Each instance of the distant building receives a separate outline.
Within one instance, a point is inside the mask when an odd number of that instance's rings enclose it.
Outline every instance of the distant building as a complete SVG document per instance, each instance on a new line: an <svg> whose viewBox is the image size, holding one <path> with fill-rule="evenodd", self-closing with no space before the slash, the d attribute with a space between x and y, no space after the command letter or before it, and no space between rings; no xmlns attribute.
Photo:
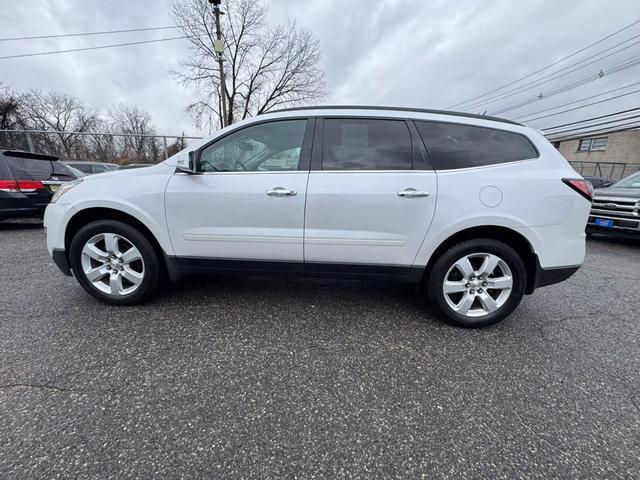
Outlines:
<svg viewBox="0 0 640 480"><path fill-rule="evenodd" d="M572 161L599 162L615 162L640 164L640 130L631 130L627 131L596 135L591 137L582 137L577 139L553 142L567 160Z"/></svg>
<svg viewBox="0 0 640 480"><path fill-rule="evenodd" d="M618 132L582 137L575 139L552 142L564 157L581 173L588 175L600 175L615 178L620 178L637 170L640 163L640 130L629 130ZM592 164L599 161L599 165ZM635 164L629 166L625 164Z"/></svg>

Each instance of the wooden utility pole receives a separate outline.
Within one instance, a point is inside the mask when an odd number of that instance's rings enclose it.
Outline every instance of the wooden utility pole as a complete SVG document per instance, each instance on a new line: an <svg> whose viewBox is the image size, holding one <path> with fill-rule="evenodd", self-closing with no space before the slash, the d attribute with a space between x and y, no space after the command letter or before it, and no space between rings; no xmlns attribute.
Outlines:
<svg viewBox="0 0 640 480"><path fill-rule="evenodd" d="M224 48L224 43L222 36L220 25L220 15L223 14L220 9L221 0L208 0L213 5L213 9L215 17L216 29L216 38L214 41L214 50L216 53L218 58L220 82L220 91L222 110L222 114L221 127L223 128L227 126L227 111L226 84L224 74L223 58Z"/></svg>

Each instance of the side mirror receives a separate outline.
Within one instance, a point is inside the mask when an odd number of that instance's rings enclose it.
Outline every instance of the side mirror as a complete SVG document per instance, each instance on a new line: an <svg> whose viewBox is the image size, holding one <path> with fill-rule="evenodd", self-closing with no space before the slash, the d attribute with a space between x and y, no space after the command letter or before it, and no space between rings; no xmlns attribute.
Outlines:
<svg viewBox="0 0 640 480"><path fill-rule="evenodd" d="M190 151L188 153L187 164L185 164L184 159L178 160L178 167L181 171L194 174L198 173L198 169L200 158L200 151Z"/></svg>

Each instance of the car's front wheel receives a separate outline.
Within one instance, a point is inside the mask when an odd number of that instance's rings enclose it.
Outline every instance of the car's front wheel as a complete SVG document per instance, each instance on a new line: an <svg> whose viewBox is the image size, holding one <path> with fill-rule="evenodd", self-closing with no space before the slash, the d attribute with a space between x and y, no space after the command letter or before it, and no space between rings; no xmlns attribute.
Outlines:
<svg viewBox="0 0 640 480"><path fill-rule="evenodd" d="M81 228L73 238L70 246L69 259L74 275L86 291L95 297L107 303L118 305L130 305L140 303L148 299L157 290L161 272L159 258L151 243L139 230L128 224L114 220L100 220L88 224Z"/></svg>
<svg viewBox="0 0 640 480"><path fill-rule="evenodd" d="M504 319L518 306L524 294L526 283L526 271L523 261L515 250L505 243L491 239L475 239L462 242L449 248L434 264L427 281L427 288L431 303L443 319L454 325L473 328L482 327L494 324Z"/></svg>

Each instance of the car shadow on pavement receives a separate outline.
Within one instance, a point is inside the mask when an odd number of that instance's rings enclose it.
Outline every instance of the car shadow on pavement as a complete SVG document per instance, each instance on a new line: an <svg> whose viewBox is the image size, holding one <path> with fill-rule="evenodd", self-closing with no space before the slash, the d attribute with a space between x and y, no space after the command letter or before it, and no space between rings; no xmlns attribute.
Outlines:
<svg viewBox="0 0 640 480"><path fill-rule="evenodd" d="M39 230L43 229L43 224L41 218L40 220L24 221L18 221L10 220L0 221L0 231L5 231L28 230Z"/></svg>
<svg viewBox="0 0 640 480"><path fill-rule="evenodd" d="M152 308L174 309L176 305L188 305L192 311L207 310L213 305L232 312L236 311L248 314L268 311L284 313L314 311L330 319L338 315L352 316L355 320L365 314L376 317L402 317L410 323L422 323L426 320L436 321L436 315L426 299L423 291L414 285L396 282L288 276L283 277L260 275L237 275L210 274L187 276L174 283L167 283L160 294L147 304Z"/></svg>
<svg viewBox="0 0 640 480"><path fill-rule="evenodd" d="M587 242L592 243L606 243L620 245L624 245L631 246L640 247L640 235L626 234L628 235L608 234L601 234L595 233L587 238Z"/></svg>

